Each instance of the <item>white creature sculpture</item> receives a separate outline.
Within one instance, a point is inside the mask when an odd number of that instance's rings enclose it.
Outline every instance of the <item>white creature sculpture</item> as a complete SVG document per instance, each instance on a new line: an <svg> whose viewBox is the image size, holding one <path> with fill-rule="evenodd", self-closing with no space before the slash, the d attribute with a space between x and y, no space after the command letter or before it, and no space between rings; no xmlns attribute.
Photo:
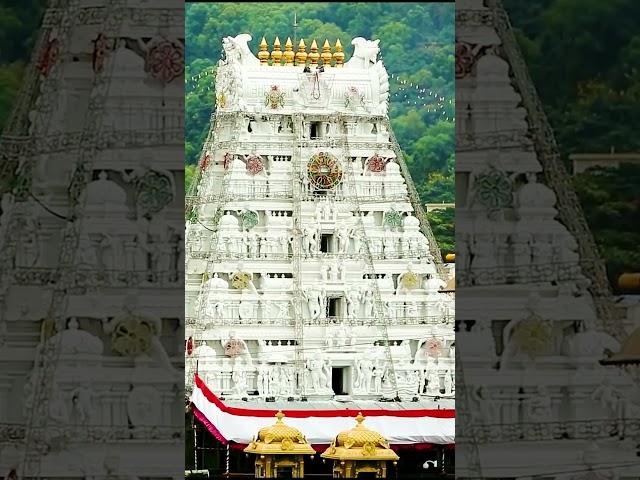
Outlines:
<svg viewBox="0 0 640 480"><path fill-rule="evenodd" d="M352 45L354 45L354 52L352 58L344 64L345 68L363 68L367 69L376 63L377 56L379 52L379 40L371 41L372 40L367 40L361 37L357 37L352 40Z"/></svg>
<svg viewBox="0 0 640 480"><path fill-rule="evenodd" d="M248 46L248 42L252 40L251 34L241 34L234 37L225 37L223 40L223 46L226 56L226 61L227 63L235 61L243 65L252 66L259 66L261 61L253 55Z"/></svg>

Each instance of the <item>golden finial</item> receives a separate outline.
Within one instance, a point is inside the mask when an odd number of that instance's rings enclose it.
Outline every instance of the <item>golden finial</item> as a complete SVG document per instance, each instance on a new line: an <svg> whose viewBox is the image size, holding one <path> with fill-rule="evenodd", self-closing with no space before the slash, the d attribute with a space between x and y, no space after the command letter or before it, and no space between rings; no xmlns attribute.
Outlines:
<svg viewBox="0 0 640 480"><path fill-rule="evenodd" d="M318 48L315 38L312 42L310 49L309 58L312 65L317 65L320 55L318 52Z"/></svg>
<svg viewBox="0 0 640 480"><path fill-rule="evenodd" d="M269 52L267 51L268 47L265 37L263 35L263 37L259 46L260 50L257 55L260 60L261 65L267 65L269 57Z"/></svg>
<svg viewBox="0 0 640 480"><path fill-rule="evenodd" d="M281 47L279 37L276 36L274 43L274 49L271 54L271 57L273 61L273 66L280 66L281 64L280 62L283 54L280 47Z"/></svg>
<svg viewBox="0 0 640 480"><path fill-rule="evenodd" d="M330 45L327 39L326 38L322 48L322 51L321 56L323 63L323 65L329 67L331 66L331 62L332 56L330 49Z"/></svg>
<svg viewBox="0 0 640 480"><path fill-rule="evenodd" d="M285 415L280 409L276 414L275 416L277 419L277 423L282 423L282 419L286 416Z"/></svg>
<svg viewBox="0 0 640 480"><path fill-rule="evenodd" d="M344 61L345 55L343 52L343 48L339 38L337 40L335 46L335 51L333 54L333 58L335 61L335 66L338 67L342 67Z"/></svg>
<svg viewBox="0 0 640 480"><path fill-rule="evenodd" d="M299 43L298 50L296 54L295 55L295 64L298 65L303 65L306 63L307 57L306 46L303 39L301 39Z"/></svg>
<svg viewBox="0 0 640 480"><path fill-rule="evenodd" d="M284 57L285 61L285 65L289 66L294 64L294 60L295 54L293 51L293 45L291 40L288 36L285 46Z"/></svg>
<svg viewBox="0 0 640 480"><path fill-rule="evenodd" d="M357 416L355 418L358 424L357 427L362 427L363 429L363 425L362 424L365 418L360 411Z"/></svg>

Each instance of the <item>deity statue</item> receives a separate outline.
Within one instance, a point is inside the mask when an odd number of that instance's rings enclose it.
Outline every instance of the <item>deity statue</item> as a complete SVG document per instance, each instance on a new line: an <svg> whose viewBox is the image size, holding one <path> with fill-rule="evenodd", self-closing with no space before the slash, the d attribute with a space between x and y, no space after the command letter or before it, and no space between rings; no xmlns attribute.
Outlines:
<svg viewBox="0 0 640 480"><path fill-rule="evenodd" d="M347 316L349 319L354 320L357 318L360 304L360 299L362 294L358 288L353 288L348 290L346 296Z"/></svg>

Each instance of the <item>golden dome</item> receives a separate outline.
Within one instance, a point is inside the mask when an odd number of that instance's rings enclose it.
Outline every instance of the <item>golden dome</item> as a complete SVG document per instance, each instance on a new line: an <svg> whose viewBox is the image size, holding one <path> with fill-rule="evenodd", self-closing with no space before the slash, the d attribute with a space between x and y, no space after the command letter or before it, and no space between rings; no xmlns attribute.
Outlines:
<svg viewBox="0 0 640 480"><path fill-rule="evenodd" d="M277 421L274 425L260 429L258 433L258 439L267 443L280 442L285 439L289 439L293 440L304 439L302 433L297 429L284 424L282 420L286 415L281 411L276 414Z"/></svg>
<svg viewBox="0 0 640 480"><path fill-rule="evenodd" d="M261 454L316 454L315 450L307 443L303 434L296 428L286 425L282 420L285 416L282 411L278 411L276 415L277 420L274 425L260 429L257 436L244 450L243 452Z"/></svg>
<svg viewBox="0 0 640 480"><path fill-rule="evenodd" d="M324 458L343 460L388 460L397 461L399 457L389 448L389 444L385 438L377 432L368 429L363 425L364 417L360 412L356 418L357 425L352 429L339 433L328 449L320 455Z"/></svg>

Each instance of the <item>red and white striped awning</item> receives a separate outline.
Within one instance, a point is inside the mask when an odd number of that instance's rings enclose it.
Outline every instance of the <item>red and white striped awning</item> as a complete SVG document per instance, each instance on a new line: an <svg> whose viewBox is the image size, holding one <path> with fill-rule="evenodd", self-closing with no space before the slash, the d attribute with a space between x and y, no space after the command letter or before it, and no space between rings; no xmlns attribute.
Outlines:
<svg viewBox="0 0 640 480"><path fill-rule="evenodd" d="M360 411L366 418L365 423L367 427L380 433L392 444L440 444L449 445L455 443L455 409L410 409L398 408L398 404L391 404L394 408L381 408L381 402L370 402L377 408L367 409L358 408L332 409L283 409L286 423L300 430L311 444L329 444L342 431L355 427L354 419ZM241 444L248 444L256 434L260 428L273 425L277 410L272 409L242 408L225 405L213 392L209 390L202 379L196 374L194 388L191 398L192 408L195 416L218 440L224 443L233 442Z"/></svg>

